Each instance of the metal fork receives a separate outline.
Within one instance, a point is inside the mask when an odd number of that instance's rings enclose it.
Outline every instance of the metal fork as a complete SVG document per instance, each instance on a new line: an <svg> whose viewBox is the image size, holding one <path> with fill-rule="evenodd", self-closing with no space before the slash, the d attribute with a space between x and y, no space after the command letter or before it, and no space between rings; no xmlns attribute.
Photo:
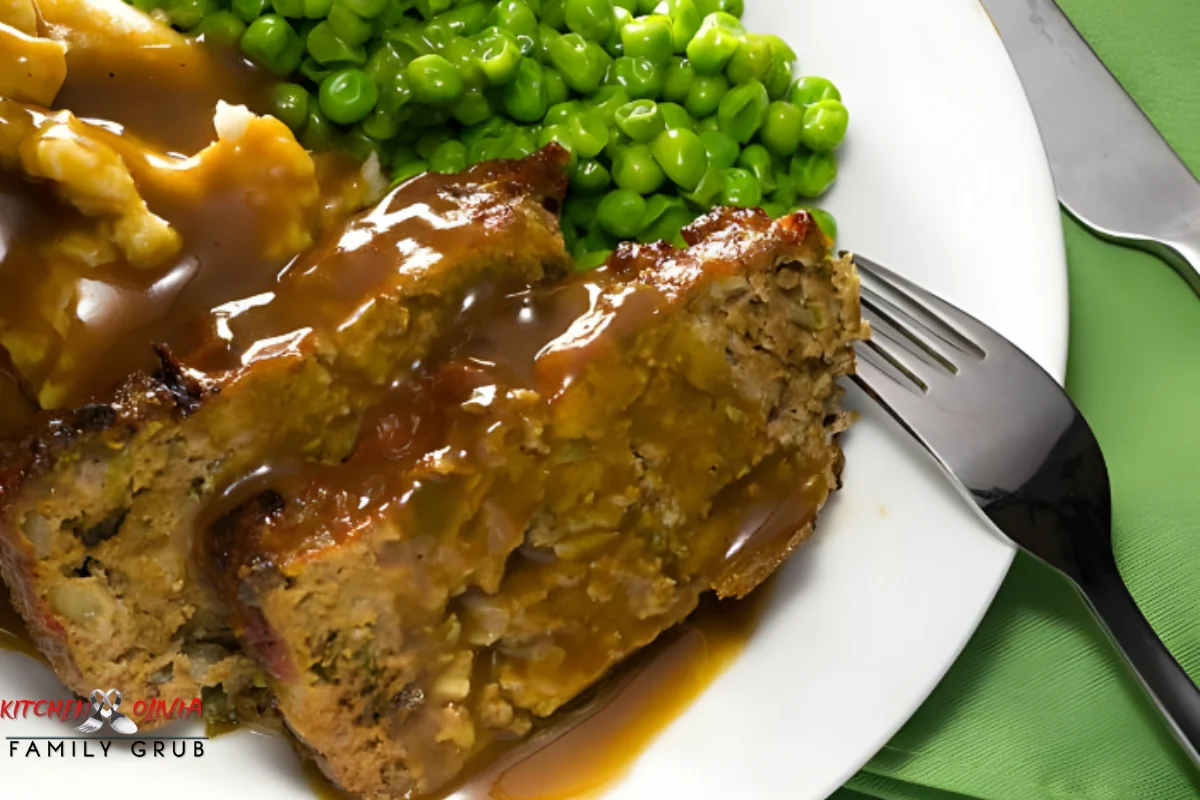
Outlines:
<svg viewBox="0 0 1200 800"><path fill-rule="evenodd" d="M856 346L859 363L854 380L914 437L996 530L1023 549L1065 574L1075 585L1167 721L1173 733L1192 760L1200 766L1200 691L1170 654L1139 609L1120 576L1112 549L1110 491L1103 454L1086 421L1056 382L1016 346L974 318L868 259L854 256L862 282L863 313L873 330L871 339Z"/></svg>

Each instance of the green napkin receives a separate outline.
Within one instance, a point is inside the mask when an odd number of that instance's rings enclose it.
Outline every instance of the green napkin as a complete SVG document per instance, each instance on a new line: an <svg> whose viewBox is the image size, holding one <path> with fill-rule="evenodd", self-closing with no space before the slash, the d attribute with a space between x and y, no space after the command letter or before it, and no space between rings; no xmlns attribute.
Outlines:
<svg viewBox="0 0 1200 800"><path fill-rule="evenodd" d="M1074 592L1054 572L1020 555L980 629L942 683L904 728L835 798L906 800L1086 798L1169 800L1200 797L1200 772L1189 764ZM1121 570L1147 617L1194 679L1200 678L1200 301L1167 266L1148 255L1102 242L1063 215L1070 272L1071 344L1067 386L1096 432L1107 457L1113 488L1116 550ZM1200 174L1200 3L1195 0L1058 0L1078 28L1196 174Z"/></svg>

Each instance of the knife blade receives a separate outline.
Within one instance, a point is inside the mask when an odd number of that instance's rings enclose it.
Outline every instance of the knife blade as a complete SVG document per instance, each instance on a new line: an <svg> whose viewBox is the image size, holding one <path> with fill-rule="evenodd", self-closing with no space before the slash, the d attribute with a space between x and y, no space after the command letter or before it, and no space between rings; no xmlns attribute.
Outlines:
<svg viewBox="0 0 1200 800"><path fill-rule="evenodd" d="M1169 262L1200 295L1200 183L1084 40L1054 0L981 0L1012 59L1034 112L1048 156L1060 203L1076 218L1101 236L1150 251Z"/></svg>

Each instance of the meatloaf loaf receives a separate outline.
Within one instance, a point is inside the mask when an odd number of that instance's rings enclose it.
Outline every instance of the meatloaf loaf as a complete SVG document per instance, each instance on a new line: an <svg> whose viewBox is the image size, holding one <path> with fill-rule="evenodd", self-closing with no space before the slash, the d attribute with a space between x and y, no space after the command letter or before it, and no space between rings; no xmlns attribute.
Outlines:
<svg viewBox="0 0 1200 800"><path fill-rule="evenodd" d="M726 596L748 593L809 535L817 512L838 481L842 458L835 436L846 427L834 379L853 370L852 341L862 335L854 270L848 258L830 259L825 238L805 213L772 222L762 212L724 209L701 219L684 233L691 247L622 245L604 268L567 279L534 281L522 292L481 294L407 386L374 412L347 461L279 475L249 500L222 516L202 538L207 558L246 650L263 665L285 723L331 779L354 795L369 798L415 798L444 786L490 741L521 736L635 650L689 615L704 591Z"/></svg>
<svg viewBox="0 0 1200 800"><path fill-rule="evenodd" d="M524 161L480 165L459 176L426 175L397 188L379 206L335 231L281 275L273 293L216 309L210 347L177 360L164 350L159 374L132 376L116 393L70 413L47 415L24 440L0 449L0 570L33 636L67 687L84 696L96 688L118 687L127 697L189 700L210 689L236 695L254 679L256 669L231 636L226 601L206 582L193 557L193 532L250 476L292 463L338 462L354 449L365 413L405 380L457 318L464 304L481 286L526 285L569 269L554 215L565 188L563 151L551 149Z"/></svg>

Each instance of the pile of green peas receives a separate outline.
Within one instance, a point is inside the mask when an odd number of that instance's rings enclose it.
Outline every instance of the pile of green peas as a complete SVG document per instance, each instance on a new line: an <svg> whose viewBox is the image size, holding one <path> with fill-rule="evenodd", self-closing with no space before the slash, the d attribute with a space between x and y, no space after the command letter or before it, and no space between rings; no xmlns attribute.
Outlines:
<svg viewBox="0 0 1200 800"><path fill-rule="evenodd" d="M832 185L838 172L834 151L845 137L849 116L837 88L823 77L794 77L795 52L777 35L748 33L742 24L743 0L127 0L143 10L163 12L175 27L207 40L229 43L282 80L274 88L272 112L311 150L340 148L363 160L375 152L396 184L430 170L452 174L485 160L523 158L555 140L569 152L571 188L563 212L563 234L581 269L600 265L620 239L680 241L680 229L716 205L760 207L774 217L807 207L829 238L836 238L836 223L830 214L809 205Z"/></svg>

